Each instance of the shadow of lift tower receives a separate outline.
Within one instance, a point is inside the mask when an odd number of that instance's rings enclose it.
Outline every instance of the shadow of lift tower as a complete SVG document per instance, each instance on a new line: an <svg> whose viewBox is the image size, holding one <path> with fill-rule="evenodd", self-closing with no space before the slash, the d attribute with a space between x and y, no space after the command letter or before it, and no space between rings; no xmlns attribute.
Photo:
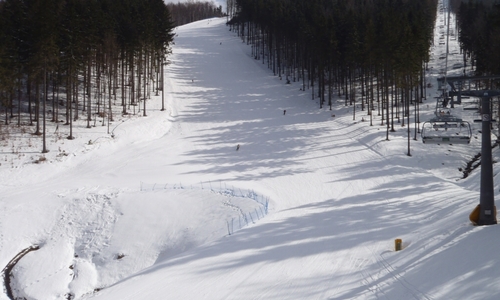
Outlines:
<svg viewBox="0 0 500 300"><path fill-rule="evenodd" d="M480 198L479 204L470 215L470 220L477 225L488 225L497 224L496 213L496 207L494 201L493 168L492 163L491 130L491 124L492 120L491 115L490 102L493 97L500 95L500 90L473 90L461 91L464 81L491 79L499 79L500 76L490 76L476 77L459 76L455 77L448 77L438 78L439 85L444 87L447 83L452 88L448 95L452 97L452 105L453 103L453 96L457 96L459 103L461 100L461 96L466 96L477 97L481 99L481 119L479 120L482 124L481 155ZM459 90L455 89L458 85Z"/></svg>

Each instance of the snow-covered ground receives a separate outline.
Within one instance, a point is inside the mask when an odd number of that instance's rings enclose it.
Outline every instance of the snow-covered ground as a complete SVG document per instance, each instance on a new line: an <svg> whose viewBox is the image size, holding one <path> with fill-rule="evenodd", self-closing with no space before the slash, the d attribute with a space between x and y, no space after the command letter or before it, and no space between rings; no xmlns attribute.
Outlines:
<svg viewBox="0 0 500 300"><path fill-rule="evenodd" d="M39 140L20 135L1 142L0 171L0 265L4 268L21 250L39 244L40 249L26 254L12 270L14 295L28 299L75 299L456 299L498 299L500 295L500 265L496 253L499 226L473 227L467 217L479 200L479 175L477 170L464 180L458 169L480 151L480 137L475 127L471 145L427 145L412 140L411 157L407 156L406 127L398 126L390 141L385 141L385 128L377 115L372 126L360 119L365 116L357 111L357 120L352 120L352 107L344 107L342 98L331 112L311 100L309 91L301 92L299 83L286 84L249 56L250 48L224 26L225 18L201 21L178 28L170 66L166 69L167 111L160 111L160 96L152 99L147 117L123 116L110 125L115 138L110 138L105 125L86 129L83 122L74 129L75 140L69 141L50 131L48 152L41 161ZM443 10L436 21L435 45L427 79L433 84L422 107L422 121L432 116L438 94L436 79L443 72L445 47L440 42L446 15ZM470 121L475 116L458 106L452 112ZM448 69L461 62L461 54L449 56ZM403 240L403 251L394 252L394 241L397 237ZM457 40L450 39L450 52L458 53ZM0 299L8 299L5 290Z"/></svg>

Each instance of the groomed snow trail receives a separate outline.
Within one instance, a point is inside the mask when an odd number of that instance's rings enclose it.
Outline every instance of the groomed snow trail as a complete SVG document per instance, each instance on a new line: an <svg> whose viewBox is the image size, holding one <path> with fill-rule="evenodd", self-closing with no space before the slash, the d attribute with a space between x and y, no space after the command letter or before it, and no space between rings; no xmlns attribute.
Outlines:
<svg viewBox="0 0 500 300"><path fill-rule="evenodd" d="M352 107L337 105L334 111L320 110L308 91L301 93L298 84L285 85L285 81L271 75L261 61L252 60L249 55L249 48L224 25L224 19L201 21L178 28L172 63L168 70L175 119L170 132L161 139L144 147L150 155L164 151L178 160L174 163L160 164L168 175L183 180L222 180L259 191L271 198L271 214L265 219L238 233L164 260L96 294L92 299L322 299L438 299L444 296L463 296L457 292L454 276L445 273L456 264L446 256L449 251L457 252L454 257L466 257L477 235L470 234L483 230L469 225L466 217L477 201L478 193L461 187L456 180L461 175L456 170L467 153L474 153L478 147L477 142L463 146L426 146L417 141L412 144L413 157L406 156L406 128L400 128L385 142L385 127L377 125L370 127L366 122L352 121ZM393 249L394 238L403 238L405 251L395 253ZM470 291L467 295L485 295L487 291ZM429 116L434 106L433 100L429 100ZM452 245L463 242L463 247L457 248ZM488 287L489 291L498 292L498 288ZM240 151L234 151L237 144L241 145ZM462 271L471 266L469 261Z"/></svg>

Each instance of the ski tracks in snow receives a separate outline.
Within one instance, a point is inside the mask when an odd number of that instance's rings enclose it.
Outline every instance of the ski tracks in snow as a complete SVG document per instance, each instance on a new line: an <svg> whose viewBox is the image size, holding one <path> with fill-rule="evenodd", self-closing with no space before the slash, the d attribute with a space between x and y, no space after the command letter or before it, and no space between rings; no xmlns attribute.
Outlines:
<svg viewBox="0 0 500 300"><path fill-rule="evenodd" d="M366 124L359 125L358 122L351 123L352 121L349 122L345 120L346 117L340 118L334 121L342 126L341 133L343 134L339 135L358 143L363 146L377 157L386 160L386 154L382 153L374 147L378 143L383 142L383 137L378 130L376 131L371 127L366 127ZM367 140L362 137L369 136L369 132L376 132L378 139L373 140L369 142L373 143L375 144L370 145Z"/></svg>
<svg viewBox="0 0 500 300"><path fill-rule="evenodd" d="M433 298L419 289L405 278L404 271L399 271L390 264L383 256L384 252L379 251L387 246L387 242L380 242L373 246L361 245L351 249L341 258L335 261L332 272L333 275L330 281L330 285L335 287L332 289L326 289L319 299L343 299L347 298L352 299L393 299L385 293L388 286L400 285L405 295L405 299L432 300ZM340 276L339 281L335 281L335 274L342 273L346 270L350 270L352 276ZM370 269L377 271L373 273ZM374 264L376 267L371 268ZM355 286L358 281L359 285ZM367 296L371 294L374 296Z"/></svg>
<svg viewBox="0 0 500 300"><path fill-rule="evenodd" d="M357 270L361 272L363 271L363 269L370 260L365 258L361 253L364 248L357 247L350 249L345 254L343 258L336 259L333 268L331 272L333 276L344 272L344 270L351 270L349 271ZM332 290L326 289L324 294L319 299L341 299L345 292L345 287L350 283L345 281L352 278L348 276L340 276L340 280L338 282L334 280L334 276L330 283L336 287ZM331 296L325 295L327 294Z"/></svg>
<svg viewBox="0 0 500 300"><path fill-rule="evenodd" d="M90 215L83 218L80 216L75 219L75 221L79 221L79 225L81 226L81 231L76 231L76 244L77 250L83 254L92 255L95 250L108 246L111 236L112 230L117 218L111 203L112 198L116 197L116 194L113 193L109 194L90 194L77 205L82 205L84 209L88 209Z"/></svg>
<svg viewBox="0 0 500 300"><path fill-rule="evenodd" d="M116 214L111 202L111 199L116 197L117 192L96 192L91 191L83 193L79 192L75 194L70 192L72 198L67 200L67 202L61 210L60 216L58 220L51 231L48 236L66 238L75 246L75 254L79 257L85 257L90 258L100 250L108 245L114 223L116 222Z"/></svg>
<svg viewBox="0 0 500 300"><path fill-rule="evenodd" d="M47 266L46 262L41 262L36 266L29 265L24 268L32 267L44 270L30 273L38 275L37 279L27 275L26 281L22 285L24 289L36 284L57 285L57 281L62 277L57 275L65 272L72 276L66 283L71 285L73 280L78 280L78 264L85 264L86 270L90 264L93 270L87 276L94 276L97 271L96 264L102 264L104 259L101 255L101 251L109 245L114 225L117 220L116 213L112 204L111 200L116 197L117 192L109 191L102 192L94 190L88 191L78 190L60 194L59 197L68 197L67 201L60 210L59 216L51 230L45 234L48 238L41 250L51 253L53 266ZM38 276L42 273L46 273L42 277Z"/></svg>
<svg viewBox="0 0 500 300"><path fill-rule="evenodd" d="M420 290L414 285L407 281L404 275L404 272L398 272L381 254L377 256L377 263L382 267L382 271L384 270L397 282L415 299L420 300L420 299L433 300L430 296Z"/></svg>
<svg viewBox="0 0 500 300"><path fill-rule="evenodd" d="M385 243L379 242L374 250L366 245L365 248L371 253L372 261L376 263L378 271L375 273L371 273L367 271L362 271L361 273L363 277L362 283L378 300L381 296L387 299L391 299L384 293L385 287L397 283L406 291L405 296L406 299L412 298L418 300L431 300L434 298L423 292L416 286L409 282L404 275L405 271L399 271L392 266L382 255L387 252L378 253L381 245L385 245Z"/></svg>

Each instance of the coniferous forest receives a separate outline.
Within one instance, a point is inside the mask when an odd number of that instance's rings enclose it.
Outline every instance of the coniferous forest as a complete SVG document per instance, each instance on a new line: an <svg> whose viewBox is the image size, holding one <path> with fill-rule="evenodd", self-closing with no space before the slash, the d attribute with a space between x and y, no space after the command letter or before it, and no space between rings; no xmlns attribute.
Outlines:
<svg viewBox="0 0 500 300"><path fill-rule="evenodd" d="M460 34L459 39L464 57L464 63L470 62L474 68L476 75L500 75L500 2L491 0L473 1L465 1L453 0L451 4L457 16L457 20Z"/></svg>
<svg viewBox="0 0 500 300"><path fill-rule="evenodd" d="M203 2L199 1L187 1L189 2L168 3L167 6L171 14L172 20L175 26L179 26L200 20L217 17L223 17L222 6L216 6L213 1L209 2L207 1Z"/></svg>
<svg viewBox="0 0 500 300"><path fill-rule="evenodd" d="M404 126L410 124L411 114L415 126L413 136L417 139L419 119L419 105L426 96L425 72L433 37L438 0L413 1L403 0L272 0L268 1L248 0L227 0L227 11L231 18L230 25L252 48L252 55L270 68L275 74L287 82L301 81L303 91L309 90L313 99L317 98L321 109L325 104L332 108L334 95L345 99L345 105L353 106L353 118L356 119L356 110L366 111L373 126L373 114L380 116L381 124L387 126L386 139L389 140L389 133L395 131L395 122ZM494 0L450 0L450 5L457 17L457 28L465 66L470 63L474 71L470 75L500 75L500 4ZM482 84L491 85L496 83L490 80ZM410 126L406 127L410 140Z"/></svg>
<svg viewBox="0 0 500 300"><path fill-rule="evenodd" d="M433 31L437 8L437 0L410 1L406 0L271 0L267 1L249 0L235 0L228 6L231 17L230 25L251 47L254 58L269 66L275 74L287 82L300 81L303 90L310 89L312 99L319 98L320 109L326 104L331 108L333 104L332 100L335 94L345 99L345 105L353 105L353 118L356 114L356 107L370 115L370 124L373 124L372 114L381 115L382 125L387 124L387 140L390 131L394 131L395 121L407 125L411 114L418 123L418 105L425 96L425 79L424 72L433 40ZM415 136L418 131L415 125Z"/></svg>
<svg viewBox="0 0 500 300"><path fill-rule="evenodd" d="M45 122L64 122L68 127L68 138L72 139L72 121L86 119L88 128L98 118L113 120L112 106L120 106L122 115L139 109L146 116L146 101L152 92L157 93L162 89L162 73L173 38L172 30L175 22L181 24L203 18L222 15L222 7L215 7L212 2L192 2L167 5L161 0L0 0L0 100L2 111L1 124L22 126L31 125L35 135L43 135ZM340 97L346 106L352 106L353 120L360 114L369 119L370 125L376 125L373 116L378 116L379 124L386 126L386 140L397 124L407 127L409 137L417 138L419 119L419 106L426 95L425 73L432 43L438 0L227 0L226 10L229 28L237 33L251 48L253 57L269 67L273 73L286 83L300 82L302 91L308 91L313 99L317 100L320 108L326 107L332 109L335 97ZM477 75L500 74L500 5L488 0L450 0L457 17L457 26L465 63L471 62ZM24 120L20 115L28 115L28 124Z"/></svg>
<svg viewBox="0 0 500 300"><path fill-rule="evenodd" d="M86 117L89 128L94 118L113 119L111 106L121 106L123 115L141 104L142 112L146 116L146 98L152 93L161 89L161 76L166 56L170 51L170 46L173 40L172 27L169 11L162 0L0 0L0 100L5 113L3 124L7 125L13 123L21 126L21 114L29 114L29 125L35 125L34 134L41 135L46 121L63 122L69 127L68 139L72 139L72 121ZM59 120L60 115L65 116L65 120Z"/></svg>

